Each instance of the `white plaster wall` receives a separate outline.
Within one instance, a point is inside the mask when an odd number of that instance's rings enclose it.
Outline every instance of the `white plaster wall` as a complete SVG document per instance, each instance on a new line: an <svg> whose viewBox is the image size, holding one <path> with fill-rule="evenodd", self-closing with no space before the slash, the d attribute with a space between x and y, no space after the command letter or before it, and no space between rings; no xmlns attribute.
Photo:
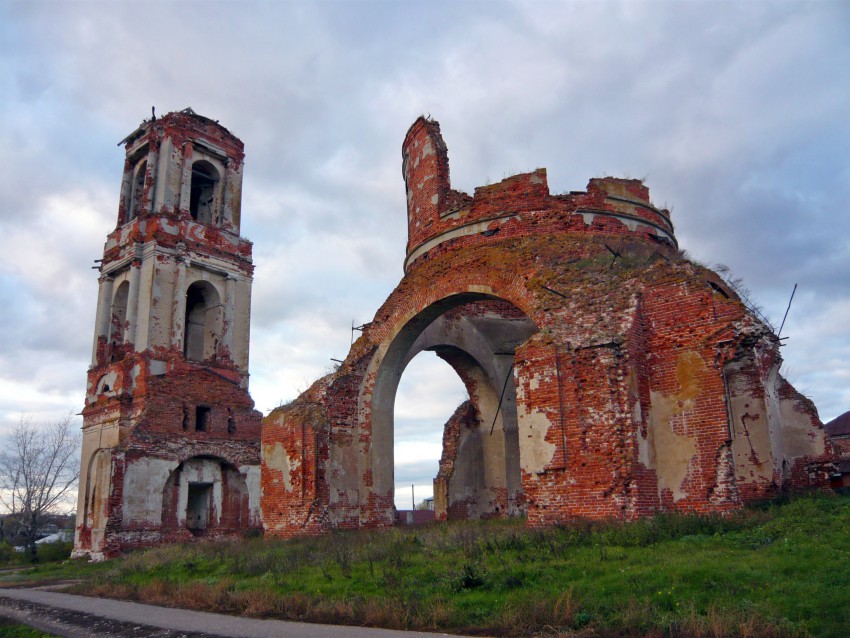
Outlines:
<svg viewBox="0 0 850 638"><path fill-rule="evenodd" d="M155 249L155 244L151 242L143 247L143 256L139 274L138 304L136 318L134 345L137 352L141 352L149 348L149 339L151 316L157 307L158 303L154 303L153 290L153 283L156 267L156 261L154 257ZM129 313L129 304L134 302L130 300L128 304L128 315Z"/></svg>
<svg viewBox="0 0 850 638"><path fill-rule="evenodd" d="M234 290L233 331L233 344L231 355L236 367L243 372L248 370L249 360L251 291L252 284L251 280L238 279L235 283Z"/></svg>
<svg viewBox="0 0 850 638"><path fill-rule="evenodd" d="M151 296L150 300L149 325L147 335L149 347L169 348L171 343L172 315L177 266L172 256L168 255L165 260L156 259L155 271L150 289Z"/></svg>
<svg viewBox="0 0 850 638"><path fill-rule="evenodd" d="M551 464L557 449L556 445L545 440L546 435L552 425L547 415L541 410L531 407L525 389L526 385L521 379L517 386L517 410L520 457L520 466L523 471L533 476L543 472L545 468ZM533 390L539 387L540 374L531 377L528 381L528 387ZM522 374L522 370L518 370L518 374Z"/></svg>
<svg viewBox="0 0 850 638"><path fill-rule="evenodd" d="M260 479L261 477L260 466L256 465L244 465L237 468L245 481L248 492L249 518L251 524L261 524L261 509L260 498L261 494Z"/></svg>
<svg viewBox="0 0 850 638"><path fill-rule="evenodd" d="M679 353L676 368L677 390L667 393L653 390L650 394L650 408L647 421L648 437L646 441L639 437L639 456L646 465L657 472L659 495L666 489L670 491L675 502L688 496L684 485L691 463L698 451L698 436L692 425L697 400L702 391L698 379L706 372L706 364L698 352L688 350Z"/></svg>
<svg viewBox="0 0 850 638"><path fill-rule="evenodd" d="M122 512L124 525L161 525L161 520L163 488L172 471L178 466L176 462L152 458L143 458L129 463L125 470ZM185 500L183 504L185 518Z"/></svg>

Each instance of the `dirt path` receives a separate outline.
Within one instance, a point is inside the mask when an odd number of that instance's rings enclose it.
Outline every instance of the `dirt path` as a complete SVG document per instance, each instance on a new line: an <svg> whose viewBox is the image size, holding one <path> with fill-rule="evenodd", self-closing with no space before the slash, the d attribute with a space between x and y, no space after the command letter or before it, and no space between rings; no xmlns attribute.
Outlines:
<svg viewBox="0 0 850 638"><path fill-rule="evenodd" d="M234 638L437 638L447 634L412 632L356 627L312 624L273 620L264 620L200 612L107 599L92 598L36 589L0 589L0 614L43 631L68 638L111 637L156 638L208 638L224 636Z"/></svg>

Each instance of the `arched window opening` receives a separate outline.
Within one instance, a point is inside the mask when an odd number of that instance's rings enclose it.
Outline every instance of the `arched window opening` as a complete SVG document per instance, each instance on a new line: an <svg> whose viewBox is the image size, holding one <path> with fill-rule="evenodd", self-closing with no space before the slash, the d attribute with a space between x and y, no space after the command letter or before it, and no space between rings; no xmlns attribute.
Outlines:
<svg viewBox="0 0 850 638"><path fill-rule="evenodd" d="M190 213L193 219L199 222L208 224L215 222L215 205L216 185L219 180L219 174L213 165L206 161L200 160L192 164L192 172L190 196Z"/></svg>
<svg viewBox="0 0 850 638"><path fill-rule="evenodd" d="M209 282L195 282L187 289L185 324L184 347L184 354L186 358L195 361L202 361L213 358L219 340L221 320L221 309L218 292Z"/></svg>
<svg viewBox="0 0 850 638"><path fill-rule="evenodd" d="M97 395L113 393L113 388L116 388L116 382L118 378L117 372L113 370L99 377L96 385L95 394Z"/></svg>
<svg viewBox="0 0 850 638"><path fill-rule="evenodd" d="M192 284L187 292L184 349L184 355L191 360L200 361L204 360L204 341L206 325L207 304L203 287Z"/></svg>
<svg viewBox="0 0 850 638"><path fill-rule="evenodd" d="M129 282L123 281L118 287L114 294L111 311L109 342L112 347L117 346L123 343L125 335L127 311L129 292Z"/></svg>
<svg viewBox="0 0 850 638"><path fill-rule="evenodd" d="M86 492L84 508L84 527L89 530L102 530L105 526L108 516L111 479L111 463L112 457L109 450L99 449L89 459L85 486Z"/></svg>
<svg viewBox="0 0 850 638"><path fill-rule="evenodd" d="M128 205L127 219L128 223L142 212L147 170L147 164L146 160L141 160L135 169Z"/></svg>

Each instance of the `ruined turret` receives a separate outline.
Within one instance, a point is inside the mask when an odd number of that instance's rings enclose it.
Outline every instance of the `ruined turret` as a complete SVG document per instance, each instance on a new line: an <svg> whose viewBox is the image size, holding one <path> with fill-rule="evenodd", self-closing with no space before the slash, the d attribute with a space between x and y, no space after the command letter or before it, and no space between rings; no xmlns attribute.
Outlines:
<svg viewBox="0 0 850 638"><path fill-rule="evenodd" d="M650 201L649 191L641 181L610 177L590 179L586 191L554 196L549 193L546 169L515 175L495 184L477 187L472 196L451 188L447 148L441 136L439 123L420 116L409 130L402 146L402 168L407 196L408 236L405 269L424 255L492 239L497 242L507 231L513 236L566 232L582 232L592 234L629 234L672 247L678 246L668 211L656 208Z"/></svg>

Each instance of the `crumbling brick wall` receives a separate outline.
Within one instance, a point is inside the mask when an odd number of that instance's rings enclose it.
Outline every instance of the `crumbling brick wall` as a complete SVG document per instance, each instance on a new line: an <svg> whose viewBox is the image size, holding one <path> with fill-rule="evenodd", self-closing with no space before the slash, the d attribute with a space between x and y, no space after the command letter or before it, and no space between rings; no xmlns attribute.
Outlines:
<svg viewBox="0 0 850 638"><path fill-rule="evenodd" d="M447 151L436 122L420 117L409 130L402 149L409 232L404 276L355 344L340 369L302 397L268 415L263 435L263 513L268 532L283 535L392 524L392 403L399 378L408 360L423 348L466 353L470 368L455 367L498 396L500 372L510 369L509 401L498 406L505 429L502 472L519 487L516 500L534 527L582 517L628 519L661 511L725 511L785 489L824 488L834 461L815 408L779 376L779 340L716 273L690 261L679 252L669 212L652 206L646 186L636 180L601 178L591 180L586 191L551 196L543 168L476 189L473 197L450 189ZM457 458L459 434L488 407L470 391L470 403L449 419L439 481L444 481ZM313 499L300 499L297 470L307 463L316 486ZM497 513L469 500L463 506L478 517ZM480 316L489 303L502 310L484 319ZM302 432L322 432L318 446ZM760 441L757 455L746 453L754 439ZM301 524L320 510L323 516ZM289 467L289 482L279 476Z"/></svg>
<svg viewBox="0 0 850 638"><path fill-rule="evenodd" d="M435 520L447 520L454 517L466 519L466 502L459 505L449 503L449 485L455 475L455 469L458 453L463 435L481 426L482 421L478 412L472 402L468 400L460 404L444 426L444 431L442 440L443 450L439 464L438 473L434 480L434 500Z"/></svg>

